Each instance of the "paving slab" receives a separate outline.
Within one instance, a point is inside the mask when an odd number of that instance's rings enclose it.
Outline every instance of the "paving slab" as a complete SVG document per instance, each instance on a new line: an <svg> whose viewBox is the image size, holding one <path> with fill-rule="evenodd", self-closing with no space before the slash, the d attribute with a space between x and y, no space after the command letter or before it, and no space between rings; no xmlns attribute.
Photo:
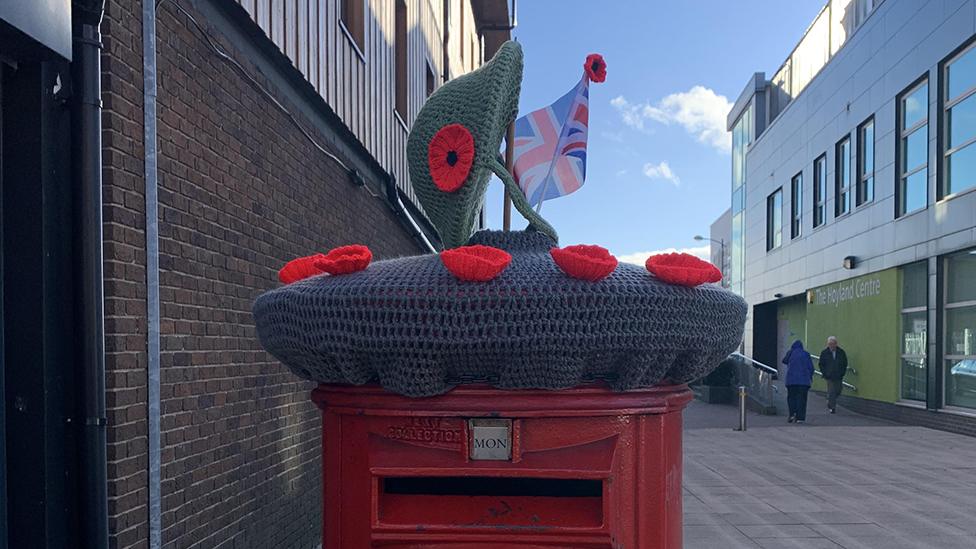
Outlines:
<svg viewBox="0 0 976 549"><path fill-rule="evenodd" d="M749 414L747 432L733 431L738 419L735 407L692 402L686 411L684 438L684 488L685 548L839 549L976 548L976 438L878 420L839 408L837 414L827 414L821 397L811 395L808 419L805 425L788 424L783 417Z"/></svg>

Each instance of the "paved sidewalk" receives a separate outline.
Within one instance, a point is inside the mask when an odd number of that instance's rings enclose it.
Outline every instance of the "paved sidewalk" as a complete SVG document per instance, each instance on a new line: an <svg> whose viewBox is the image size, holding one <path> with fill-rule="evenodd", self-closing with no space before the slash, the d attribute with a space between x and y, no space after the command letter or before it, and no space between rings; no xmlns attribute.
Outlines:
<svg viewBox="0 0 976 549"><path fill-rule="evenodd" d="M976 438L884 422L839 409L837 415L826 415L822 400L812 394L807 425L789 425L784 416L751 416L747 433L732 431L737 419L735 407L693 402L686 411L684 441L684 548L793 548L976 549Z"/></svg>

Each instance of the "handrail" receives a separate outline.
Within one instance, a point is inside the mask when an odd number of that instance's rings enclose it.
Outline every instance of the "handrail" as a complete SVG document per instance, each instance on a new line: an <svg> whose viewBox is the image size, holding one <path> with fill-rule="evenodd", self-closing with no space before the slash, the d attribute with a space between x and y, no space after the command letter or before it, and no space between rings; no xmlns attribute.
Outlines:
<svg viewBox="0 0 976 549"><path fill-rule="evenodd" d="M758 369L762 370L772 375L776 380L779 373L777 369L760 362L739 352L734 352L729 355L731 356L735 356L748 361L752 363Z"/></svg>
<svg viewBox="0 0 976 549"><path fill-rule="evenodd" d="M848 388L855 392L857 392L857 387L845 381L842 381L843 386ZM823 375L820 371L816 370L814 370L814 374L823 377Z"/></svg>
<svg viewBox="0 0 976 549"><path fill-rule="evenodd" d="M853 375L857 375L857 370L854 368L848 365L847 372ZM818 361L819 363L819 356L814 356L816 355L811 354L811 358Z"/></svg>

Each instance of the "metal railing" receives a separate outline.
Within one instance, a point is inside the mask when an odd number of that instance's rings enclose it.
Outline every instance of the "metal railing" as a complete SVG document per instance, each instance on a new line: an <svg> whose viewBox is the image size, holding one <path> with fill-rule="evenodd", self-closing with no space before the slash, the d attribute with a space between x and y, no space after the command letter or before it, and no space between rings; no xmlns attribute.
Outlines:
<svg viewBox="0 0 976 549"><path fill-rule="evenodd" d="M776 402L779 389L775 381L780 377L777 369L738 352L733 352L728 358L734 362L736 373L736 381L734 385L744 388L752 402L767 410L775 410Z"/></svg>
<svg viewBox="0 0 976 549"><path fill-rule="evenodd" d="M747 361L756 368L764 371L772 375L774 379L778 379L778 375L779 373L777 369L765 364L739 352L734 352L729 356L733 356L743 360Z"/></svg>
<svg viewBox="0 0 976 549"><path fill-rule="evenodd" d="M844 387L849 389L854 392L857 392L857 387L854 385L844 380L842 383ZM855 368L848 366L847 373L854 375L857 375L857 372ZM823 374L819 371L815 369L814 373L822 378ZM811 358L819 362L819 357L811 354Z"/></svg>
<svg viewBox="0 0 976 549"><path fill-rule="evenodd" d="M844 387L849 389L854 392L857 392L857 388L856 386L845 381L841 381ZM816 370L814 370L814 374L818 376L823 377L823 375L820 371Z"/></svg>
<svg viewBox="0 0 976 549"><path fill-rule="evenodd" d="M854 367L848 366L847 371L848 374L857 375L857 371ZM818 356L811 354L811 358L819 362L819 356Z"/></svg>

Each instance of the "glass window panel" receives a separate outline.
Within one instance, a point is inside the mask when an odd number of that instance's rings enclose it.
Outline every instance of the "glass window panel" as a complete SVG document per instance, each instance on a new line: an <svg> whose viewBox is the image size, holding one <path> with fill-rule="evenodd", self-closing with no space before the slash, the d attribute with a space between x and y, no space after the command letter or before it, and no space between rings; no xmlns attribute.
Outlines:
<svg viewBox="0 0 976 549"><path fill-rule="evenodd" d="M926 400L927 376L926 369L926 361L925 357L910 357L901 359L901 399L924 401Z"/></svg>
<svg viewBox="0 0 976 549"><path fill-rule="evenodd" d="M870 177L864 180L864 201L869 202L873 200L874 196L874 177Z"/></svg>
<svg viewBox="0 0 976 549"><path fill-rule="evenodd" d="M861 152L860 159L860 175L871 173L874 169L874 126L873 121L863 125L859 143Z"/></svg>
<svg viewBox="0 0 976 549"><path fill-rule="evenodd" d="M947 303L957 303L971 301L976 301L976 249L975 249L950 256L947 261L947 272L946 297Z"/></svg>
<svg viewBox="0 0 976 549"><path fill-rule="evenodd" d="M927 269L927 264L924 262L913 263L902 268L902 309L906 308L923 307L927 305L927 280L928 276Z"/></svg>
<svg viewBox="0 0 976 549"><path fill-rule="evenodd" d="M842 188L847 188L850 184L850 140L846 139L837 147L839 173L838 180Z"/></svg>
<svg viewBox="0 0 976 549"><path fill-rule="evenodd" d="M782 229L782 188L767 197L767 251L777 247L781 245Z"/></svg>
<svg viewBox="0 0 976 549"><path fill-rule="evenodd" d="M732 192L732 212L741 212L744 208L744 189L741 187Z"/></svg>
<svg viewBox="0 0 976 549"><path fill-rule="evenodd" d="M774 226L774 246L777 247L781 245L782 239L782 191L780 190L774 194L773 212Z"/></svg>
<svg viewBox="0 0 976 549"><path fill-rule="evenodd" d="M824 221L824 206L826 191L826 171L825 167L826 161L825 157L821 156L815 161L814 168L814 227L820 226Z"/></svg>
<svg viewBox="0 0 976 549"><path fill-rule="evenodd" d="M926 83L921 86L908 96L902 99L902 129L910 128L927 117L928 105L928 88Z"/></svg>
<svg viewBox="0 0 976 549"><path fill-rule="evenodd" d="M966 358L968 359L947 360L945 376L945 395L948 405L976 408L976 359Z"/></svg>
<svg viewBox="0 0 976 549"><path fill-rule="evenodd" d="M837 202L836 205L836 215L841 215L850 211L850 198L849 193L851 173L850 172L850 139L848 138L840 142L836 147L836 184L835 189Z"/></svg>
<svg viewBox="0 0 976 549"><path fill-rule="evenodd" d="M946 329L945 354L950 355L971 357L976 358L976 306L946 309Z"/></svg>
<svg viewBox="0 0 976 549"><path fill-rule="evenodd" d="M976 143L967 146L951 154L946 160L946 194L956 193L976 186Z"/></svg>
<svg viewBox="0 0 976 549"><path fill-rule="evenodd" d="M948 65L946 78L948 93L947 100L951 101L967 90L976 85L976 49L971 49L958 58L954 60Z"/></svg>
<svg viewBox="0 0 976 549"><path fill-rule="evenodd" d="M955 105L948 110L946 122L947 126L948 141L947 148L951 149L965 144L969 140L976 136L976 95L974 95Z"/></svg>
<svg viewBox="0 0 976 549"><path fill-rule="evenodd" d="M902 346L901 355L925 356L927 351L927 311L919 311L911 313L904 313L902 316Z"/></svg>
<svg viewBox="0 0 976 549"><path fill-rule="evenodd" d="M927 125L915 131L903 139L903 145L902 172L908 172L926 163L928 150L928 138Z"/></svg>
<svg viewBox="0 0 976 549"><path fill-rule="evenodd" d="M923 169L907 178L902 180L903 189L902 190L903 203L902 208L902 213L909 213L925 207L927 202L927 169Z"/></svg>
<svg viewBox="0 0 976 549"><path fill-rule="evenodd" d="M799 236L801 232L802 200L802 174L798 174L792 178L791 191L791 238L795 238Z"/></svg>

